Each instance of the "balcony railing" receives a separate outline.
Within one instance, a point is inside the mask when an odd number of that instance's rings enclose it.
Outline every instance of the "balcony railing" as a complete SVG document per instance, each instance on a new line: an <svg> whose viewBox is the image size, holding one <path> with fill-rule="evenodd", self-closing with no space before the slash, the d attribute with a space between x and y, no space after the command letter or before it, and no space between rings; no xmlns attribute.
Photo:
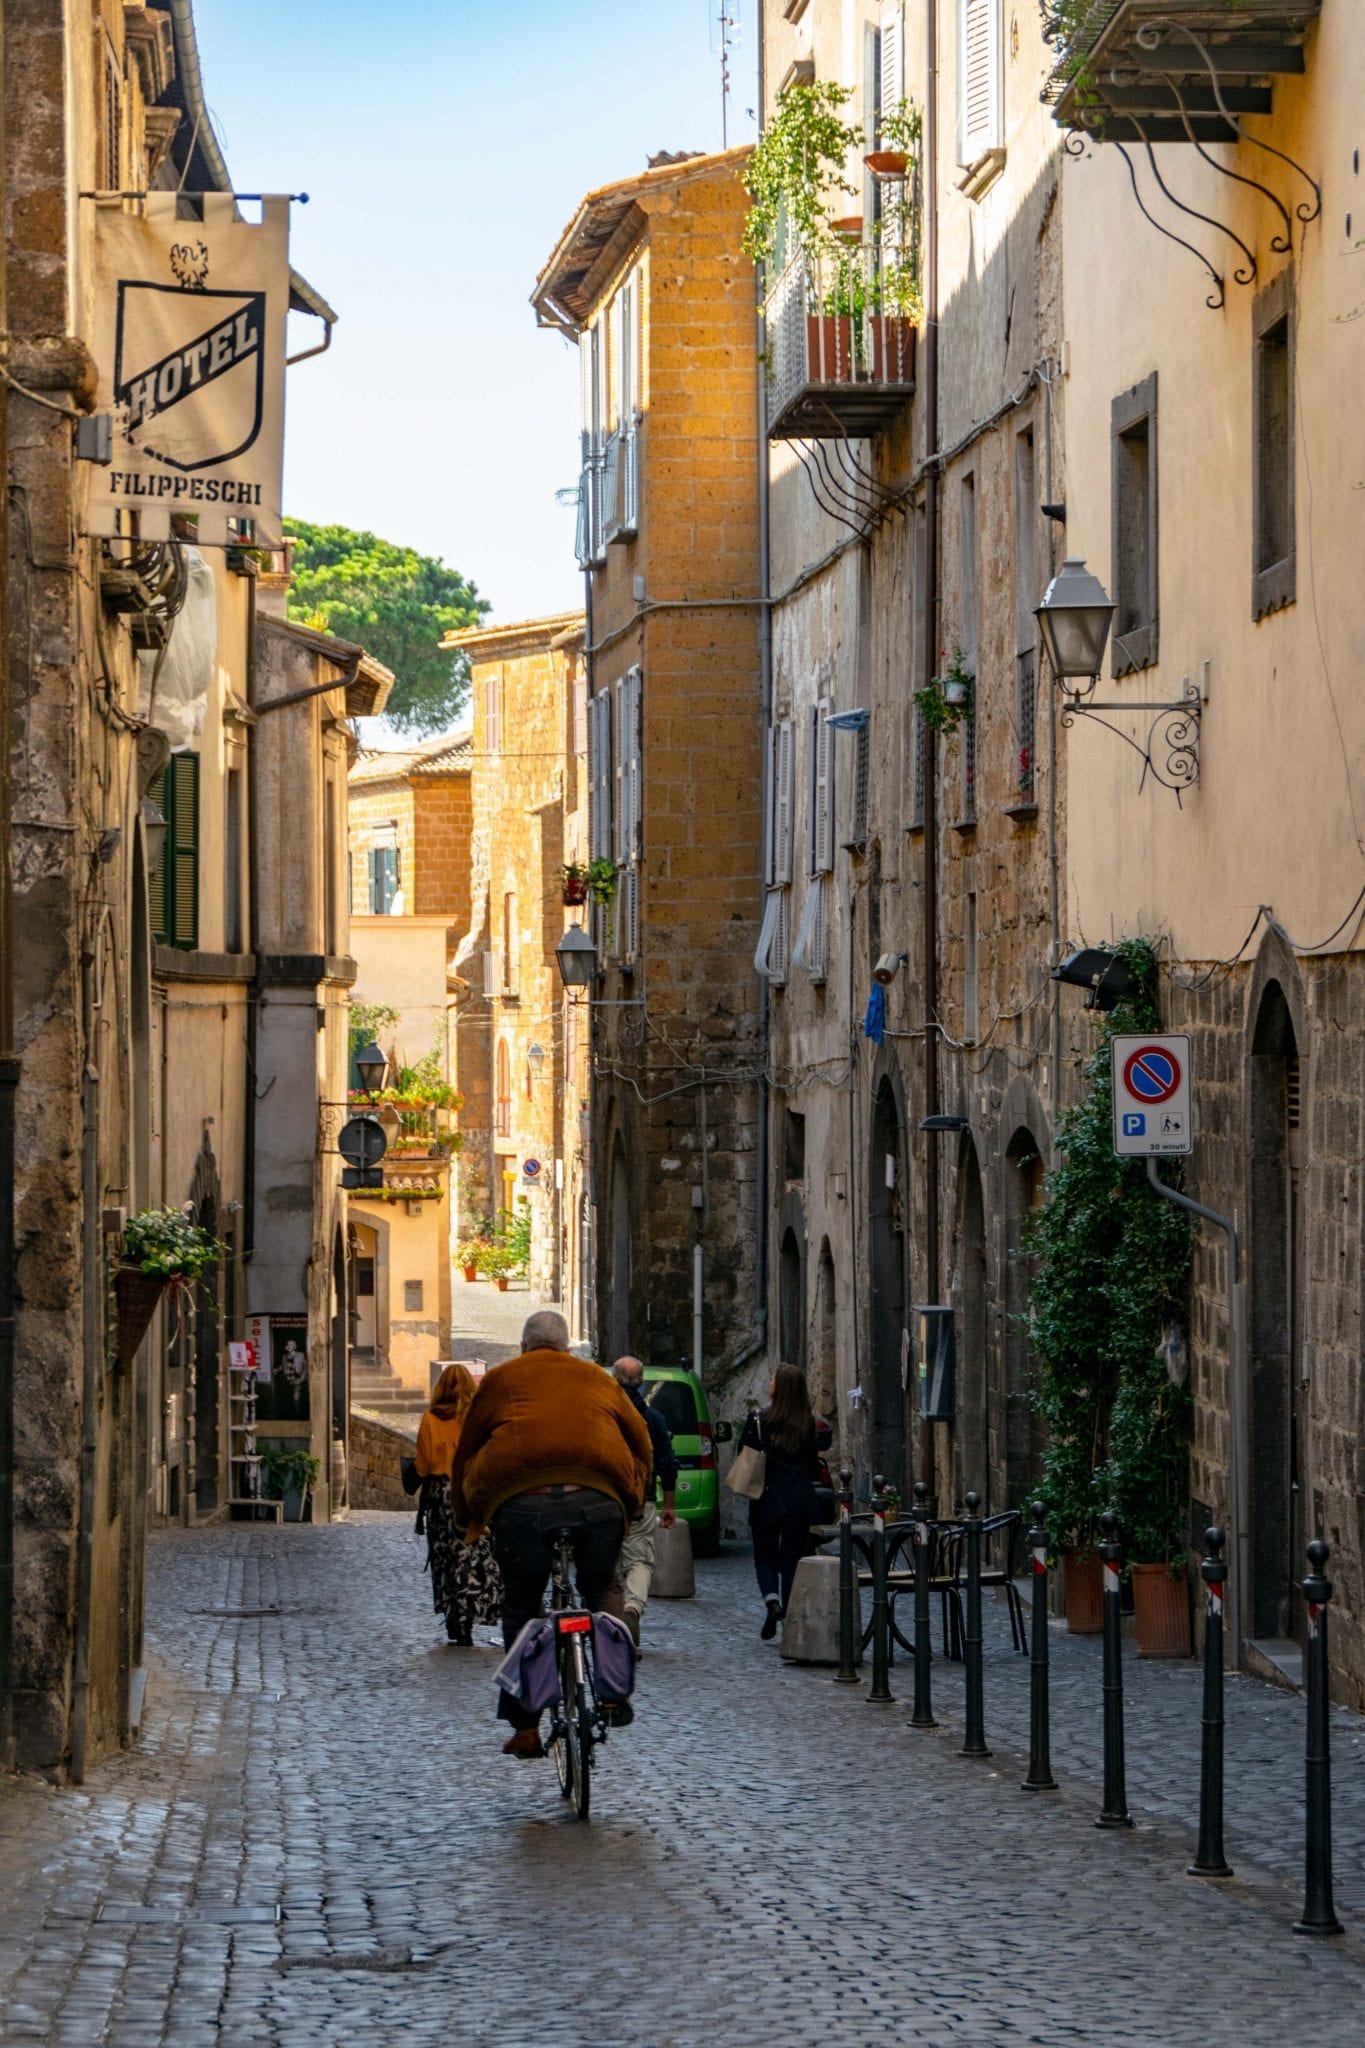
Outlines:
<svg viewBox="0 0 1365 2048"><path fill-rule="evenodd" d="M1060 20L1057 0L1044 0L1045 24L1060 56L1044 94L1060 127L1088 132L1097 140L1137 144L1168 142L1200 144L1238 140L1240 117L1271 111L1273 77L1304 72L1304 36L1320 12L1321 0L1097 0L1080 19Z"/></svg>
<svg viewBox="0 0 1365 2048"><path fill-rule="evenodd" d="M913 394L918 320L918 284L907 249L868 243L815 256L797 255L779 275L767 301L768 375L767 421L769 438L863 438L883 430Z"/></svg>

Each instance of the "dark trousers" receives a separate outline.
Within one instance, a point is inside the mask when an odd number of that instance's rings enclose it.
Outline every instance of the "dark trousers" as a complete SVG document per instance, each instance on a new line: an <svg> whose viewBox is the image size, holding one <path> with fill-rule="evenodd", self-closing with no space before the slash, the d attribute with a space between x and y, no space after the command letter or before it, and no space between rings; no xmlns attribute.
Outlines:
<svg viewBox="0 0 1365 2048"><path fill-rule="evenodd" d="M569 1530L579 1597L586 1609L600 1611L614 1574L624 1534L624 1513L610 1497L585 1488L556 1488L547 1492L516 1495L493 1515L490 1527L493 1549L503 1582L502 1628L505 1647L509 1648L526 1622L541 1613L552 1566L554 1533L562 1527ZM521 1729L538 1726L539 1715L529 1713L499 1688L498 1717Z"/></svg>
<svg viewBox="0 0 1365 2048"><path fill-rule="evenodd" d="M755 1569L760 1591L764 1598L777 1597L784 1612L789 1602L797 1567L802 1558L812 1553L814 1546L807 1514L796 1515L754 1515L751 1522Z"/></svg>

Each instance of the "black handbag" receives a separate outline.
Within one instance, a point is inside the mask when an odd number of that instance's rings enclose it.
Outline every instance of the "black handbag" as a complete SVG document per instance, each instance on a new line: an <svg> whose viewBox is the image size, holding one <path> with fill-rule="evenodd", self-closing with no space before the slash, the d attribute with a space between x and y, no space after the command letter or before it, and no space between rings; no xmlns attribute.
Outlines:
<svg viewBox="0 0 1365 2048"><path fill-rule="evenodd" d="M400 1474L404 1492L410 1497L417 1494L422 1482L417 1470L415 1458L403 1455L400 1459Z"/></svg>

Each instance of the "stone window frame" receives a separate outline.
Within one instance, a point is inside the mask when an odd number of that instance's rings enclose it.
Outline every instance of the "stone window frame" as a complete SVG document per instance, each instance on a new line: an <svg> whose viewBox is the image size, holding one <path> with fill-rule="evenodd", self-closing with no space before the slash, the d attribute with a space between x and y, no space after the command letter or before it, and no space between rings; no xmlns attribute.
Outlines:
<svg viewBox="0 0 1365 2048"><path fill-rule="evenodd" d="M1252 613L1256 621L1297 601L1295 470L1296 466L1295 413L1296 366L1295 299L1292 270L1286 268L1255 299L1252 310ZM1287 380L1284 454L1285 520L1290 540L1289 552L1273 562L1262 562L1264 499L1267 471L1266 367L1269 347L1279 329L1283 329Z"/></svg>
<svg viewBox="0 0 1365 2048"><path fill-rule="evenodd" d="M1112 651L1112 675L1117 679L1157 663L1159 648L1159 464L1158 377L1156 371L1111 401L1111 557L1116 610ZM1122 536L1129 517L1129 500L1125 487L1128 476L1122 444L1141 427L1145 428L1147 475L1143 516L1146 528L1146 576L1138 624L1124 634L1118 630L1123 611L1125 551Z"/></svg>

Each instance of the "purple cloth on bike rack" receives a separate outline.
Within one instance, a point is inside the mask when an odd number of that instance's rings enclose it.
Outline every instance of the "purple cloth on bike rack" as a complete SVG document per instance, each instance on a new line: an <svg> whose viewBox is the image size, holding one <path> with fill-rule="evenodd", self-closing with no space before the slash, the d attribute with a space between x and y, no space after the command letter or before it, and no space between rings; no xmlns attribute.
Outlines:
<svg viewBox="0 0 1365 2048"><path fill-rule="evenodd" d="M538 1713L561 1698L556 1651L554 1625L550 1619L542 1616L532 1618L523 1626L494 1674L497 1684L529 1713Z"/></svg>
<svg viewBox="0 0 1365 2048"><path fill-rule="evenodd" d="M636 1663L635 1646L627 1628L621 1621L603 1611L593 1614L593 1642L598 1698L613 1701L627 1701L634 1690Z"/></svg>

